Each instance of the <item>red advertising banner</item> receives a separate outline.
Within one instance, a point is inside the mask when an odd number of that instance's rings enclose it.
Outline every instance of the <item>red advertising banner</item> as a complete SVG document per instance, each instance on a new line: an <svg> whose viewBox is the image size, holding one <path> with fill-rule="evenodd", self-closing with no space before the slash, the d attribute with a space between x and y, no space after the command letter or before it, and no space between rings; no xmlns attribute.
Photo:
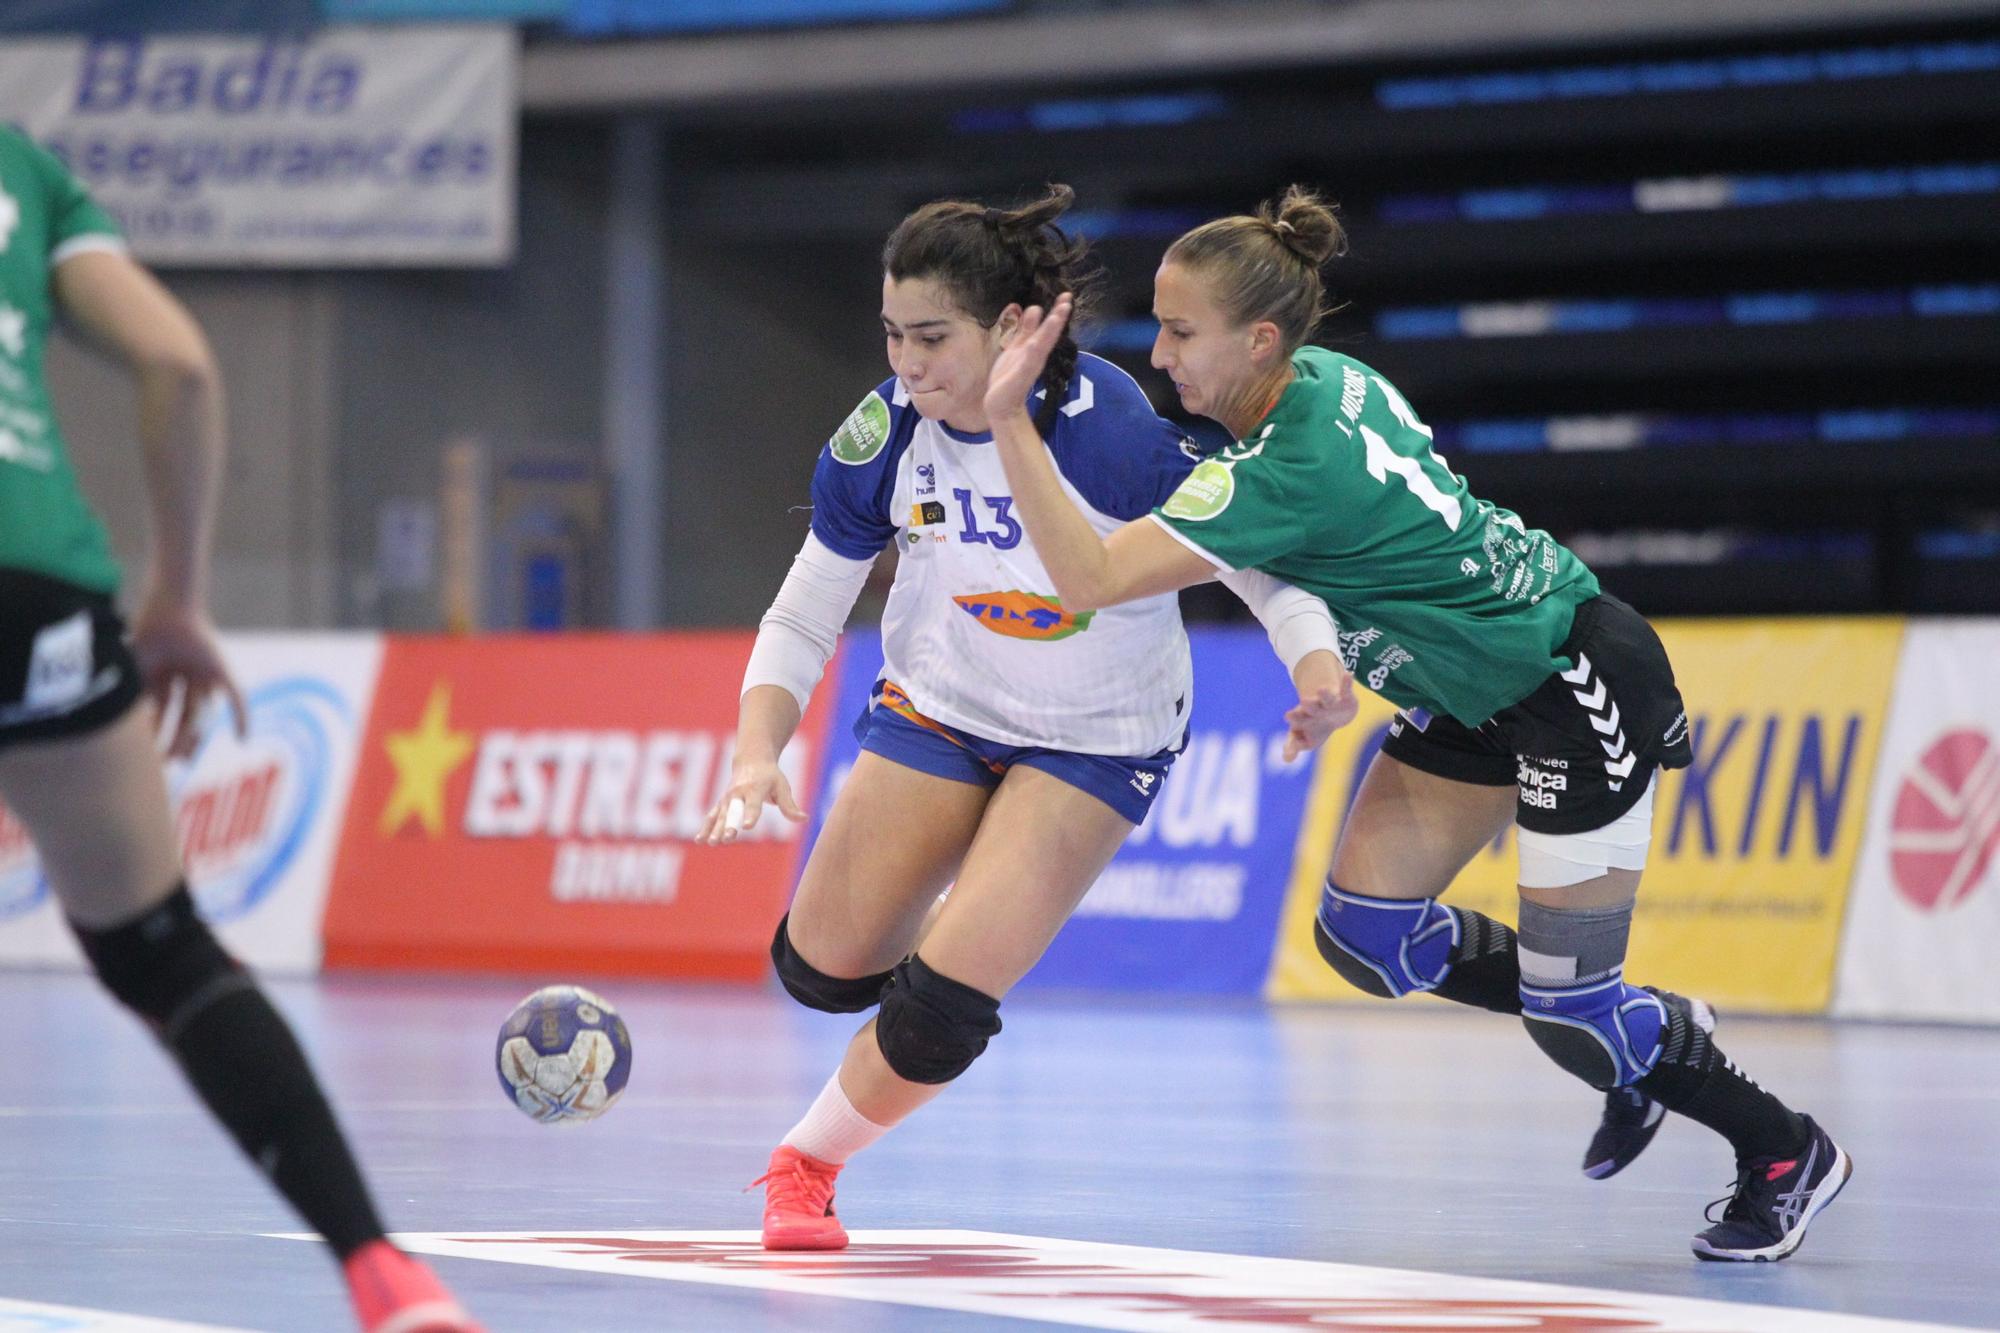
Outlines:
<svg viewBox="0 0 2000 1333"><path fill-rule="evenodd" d="M754 636L735 632L640 636L590 635L390 639L362 749L325 920L325 966L754 979L768 966L765 951L792 884L802 829L770 811L740 843L715 849L694 841L729 773L741 675ZM800 802L811 809L830 690L821 691L782 762Z"/></svg>

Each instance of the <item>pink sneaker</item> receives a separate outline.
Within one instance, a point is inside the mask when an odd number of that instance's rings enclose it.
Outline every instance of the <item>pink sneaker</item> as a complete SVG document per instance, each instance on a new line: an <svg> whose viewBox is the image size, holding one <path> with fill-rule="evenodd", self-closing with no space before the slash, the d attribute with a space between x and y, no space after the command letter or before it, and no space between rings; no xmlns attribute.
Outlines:
<svg viewBox="0 0 2000 1333"><path fill-rule="evenodd" d="M766 1185L766 1203L762 1221L763 1247L770 1250L843 1250L850 1241L833 1208L834 1181L842 1167L825 1163L782 1144L772 1154L767 1172L751 1185Z"/></svg>
<svg viewBox="0 0 2000 1333"><path fill-rule="evenodd" d="M346 1259L343 1268L363 1333L484 1333L426 1264L396 1249L387 1239L366 1244Z"/></svg>

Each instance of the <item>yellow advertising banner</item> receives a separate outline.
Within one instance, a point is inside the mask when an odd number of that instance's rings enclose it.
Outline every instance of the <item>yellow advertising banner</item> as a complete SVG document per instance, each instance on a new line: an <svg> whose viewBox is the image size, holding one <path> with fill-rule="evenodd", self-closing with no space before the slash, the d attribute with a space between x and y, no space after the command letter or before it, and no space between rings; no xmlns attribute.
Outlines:
<svg viewBox="0 0 2000 1333"><path fill-rule="evenodd" d="M1897 618L1670 621L1658 625L1690 714L1693 765L1664 775L1655 796L1654 839L1638 902L1626 975L1636 983L1661 985L1743 1013L1819 1013L1830 1001L1842 917L1860 843L1903 627ZM1341 819L1387 727L1392 709L1371 695L1359 719L1325 747L1308 804L1266 991L1273 999L1361 999L1320 958L1312 942L1312 922ZM1461 872L1446 901L1514 924L1516 849L1511 830Z"/></svg>

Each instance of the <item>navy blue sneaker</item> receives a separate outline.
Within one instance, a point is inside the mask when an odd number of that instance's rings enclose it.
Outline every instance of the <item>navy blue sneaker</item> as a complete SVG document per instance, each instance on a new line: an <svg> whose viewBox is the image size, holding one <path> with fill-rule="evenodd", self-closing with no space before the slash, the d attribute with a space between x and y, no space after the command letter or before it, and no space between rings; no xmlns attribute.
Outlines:
<svg viewBox="0 0 2000 1333"><path fill-rule="evenodd" d="M1665 1106L1635 1088L1608 1089L1599 1125L1588 1147L1583 1163L1583 1174L1592 1179L1607 1179L1631 1164L1651 1142L1665 1117ZM1715 1011L1704 1001L1687 999L1658 988L1646 988L1671 1006L1684 1006L1694 1024L1703 1032L1712 1034L1717 1023Z"/></svg>
<svg viewBox="0 0 2000 1333"><path fill-rule="evenodd" d="M1835 1199L1852 1173L1852 1159L1809 1117L1802 1117L1810 1136L1802 1152L1782 1158L1762 1157L1741 1164L1731 1197L1711 1203L1708 1214L1713 1225L1692 1238L1692 1250L1700 1260L1772 1262L1786 1258L1798 1248L1812 1219ZM1714 1207L1727 1205L1719 1222L1713 1216Z"/></svg>

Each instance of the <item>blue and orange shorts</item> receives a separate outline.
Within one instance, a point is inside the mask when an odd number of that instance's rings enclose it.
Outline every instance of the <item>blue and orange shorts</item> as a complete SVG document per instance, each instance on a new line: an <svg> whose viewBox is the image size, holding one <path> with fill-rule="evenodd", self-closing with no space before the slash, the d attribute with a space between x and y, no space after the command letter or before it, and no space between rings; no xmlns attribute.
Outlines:
<svg viewBox="0 0 2000 1333"><path fill-rule="evenodd" d="M1014 745L989 740L922 715L899 687L885 680L877 680L867 709L857 721L854 730L863 750L933 776L994 789L1015 765L1038 769L1103 801L1135 826L1144 821L1185 741L1149 757L1120 757Z"/></svg>

